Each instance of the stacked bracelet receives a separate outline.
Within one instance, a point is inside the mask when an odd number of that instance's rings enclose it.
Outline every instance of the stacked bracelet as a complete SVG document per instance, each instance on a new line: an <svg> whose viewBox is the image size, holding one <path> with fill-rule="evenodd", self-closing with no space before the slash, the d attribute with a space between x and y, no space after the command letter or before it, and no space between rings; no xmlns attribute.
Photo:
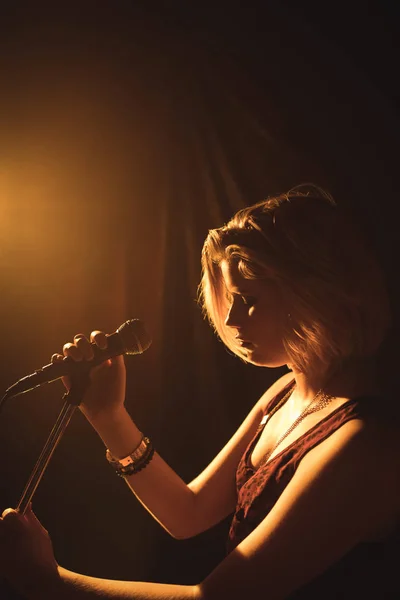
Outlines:
<svg viewBox="0 0 400 600"><path fill-rule="evenodd" d="M108 461L115 470L118 476L122 477L126 477L137 473L147 466L151 460L154 454L154 448L149 438L143 435L141 442L133 452L126 457L121 459L117 459L113 457L108 449L106 451L106 457Z"/></svg>

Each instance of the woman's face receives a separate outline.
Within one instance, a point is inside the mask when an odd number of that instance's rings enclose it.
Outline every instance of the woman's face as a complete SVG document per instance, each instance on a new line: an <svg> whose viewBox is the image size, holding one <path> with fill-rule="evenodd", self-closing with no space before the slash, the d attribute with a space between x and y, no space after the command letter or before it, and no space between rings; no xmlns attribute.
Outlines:
<svg viewBox="0 0 400 600"><path fill-rule="evenodd" d="M288 311L277 283L270 279L260 280L246 279L240 273L235 263L223 260L220 266L226 293L228 309L225 321L225 326L233 330L247 360L253 364L261 366L276 367L286 364L289 359L282 344L283 334L288 318Z"/></svg>

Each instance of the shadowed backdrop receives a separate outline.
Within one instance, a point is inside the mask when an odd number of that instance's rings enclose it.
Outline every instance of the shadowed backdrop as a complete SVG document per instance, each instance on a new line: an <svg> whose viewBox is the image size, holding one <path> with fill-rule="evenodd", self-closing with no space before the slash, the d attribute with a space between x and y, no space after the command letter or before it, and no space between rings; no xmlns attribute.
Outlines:
<svg viewBox="0 0 400 600"><path fill-rule="evenodd" d="M127 358L128 383L127 406L139 427L153 439L156 449L187 482L194 478L223 446L266 387L284 371L246 366L226 351L203 319L196 301L202 243L209 229L223 225L237 209L303 182L314 182L324 187L361 222L387 273L397 329L398 278L397 274L396 221L399 124L396 83L391 72L396 64L394 15L381 3L370 6L370 12L353 16L338 6L318 10L312 3L254 3L251 8L238 5L193 6L177 2L122 2L68 2L64 7L18 1L1 8L0 99L0 196L1 382L3 391L18 379L45 364L74 334L99 329L112 333L126 318L143 318L154 342L143 356ZM33 508L51 534L57 559L67 568L99 577L193 583L205 575L223 556L228 522L190 541L174 541L156 524L107 464L102 443L80 414L75 415L55 454L34 497ZM62 404L63 385L58 382L9 401L0 415L0 509L15 505ZM388 365L397 363L393 341L387 352Z"/></svg>

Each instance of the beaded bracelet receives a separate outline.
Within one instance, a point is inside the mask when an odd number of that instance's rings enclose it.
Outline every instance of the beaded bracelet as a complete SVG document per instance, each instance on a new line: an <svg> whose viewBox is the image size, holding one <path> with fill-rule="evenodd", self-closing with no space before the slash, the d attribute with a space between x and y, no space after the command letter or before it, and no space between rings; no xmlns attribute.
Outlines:
<svg viewBox="0 0 400 600"><path fill-rule="evenodd" d="M124 478L128 476L133 475L137 473L146 467L150 462L153 457L154 453L154 448L150 442L148 450L142 459L141 459L135 463L133 463L121 470L116 470L116 474L120 477Z"/></svg>
<svg viewBox="0 0 400 600"><path fill-rule="evenodd" d="M106 451L106 458L119 476L124 477L137 473L145 467L149 463L153 456L154 452L153 446L149 438L145 436L143 436L141 441L135 450L125 458L121 459L117 459L113 457L108 449Z"/></svg>

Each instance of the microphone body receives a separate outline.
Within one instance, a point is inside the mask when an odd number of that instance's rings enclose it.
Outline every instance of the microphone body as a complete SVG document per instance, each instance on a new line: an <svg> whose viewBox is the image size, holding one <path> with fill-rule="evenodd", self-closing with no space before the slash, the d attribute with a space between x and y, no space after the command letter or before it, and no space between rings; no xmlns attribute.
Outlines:
<svg viewBox="0 0 400 600"><path fill-rule="evenodd" d="M112 334L107 335L107 348L101 349L94 343L91 344L94 352L94 358L89 361L83 360L78 362L66 356L63 361L48 364L29 375L19 380L7 390L3 400L31 390L45 383L49 383L65 376L73 377L87 373L94 367L109 359L122 354L129 354L131 355L143 353L151 344L151 339L147 333L142 322L138 319L134 319L127 321Z"/></svg>

